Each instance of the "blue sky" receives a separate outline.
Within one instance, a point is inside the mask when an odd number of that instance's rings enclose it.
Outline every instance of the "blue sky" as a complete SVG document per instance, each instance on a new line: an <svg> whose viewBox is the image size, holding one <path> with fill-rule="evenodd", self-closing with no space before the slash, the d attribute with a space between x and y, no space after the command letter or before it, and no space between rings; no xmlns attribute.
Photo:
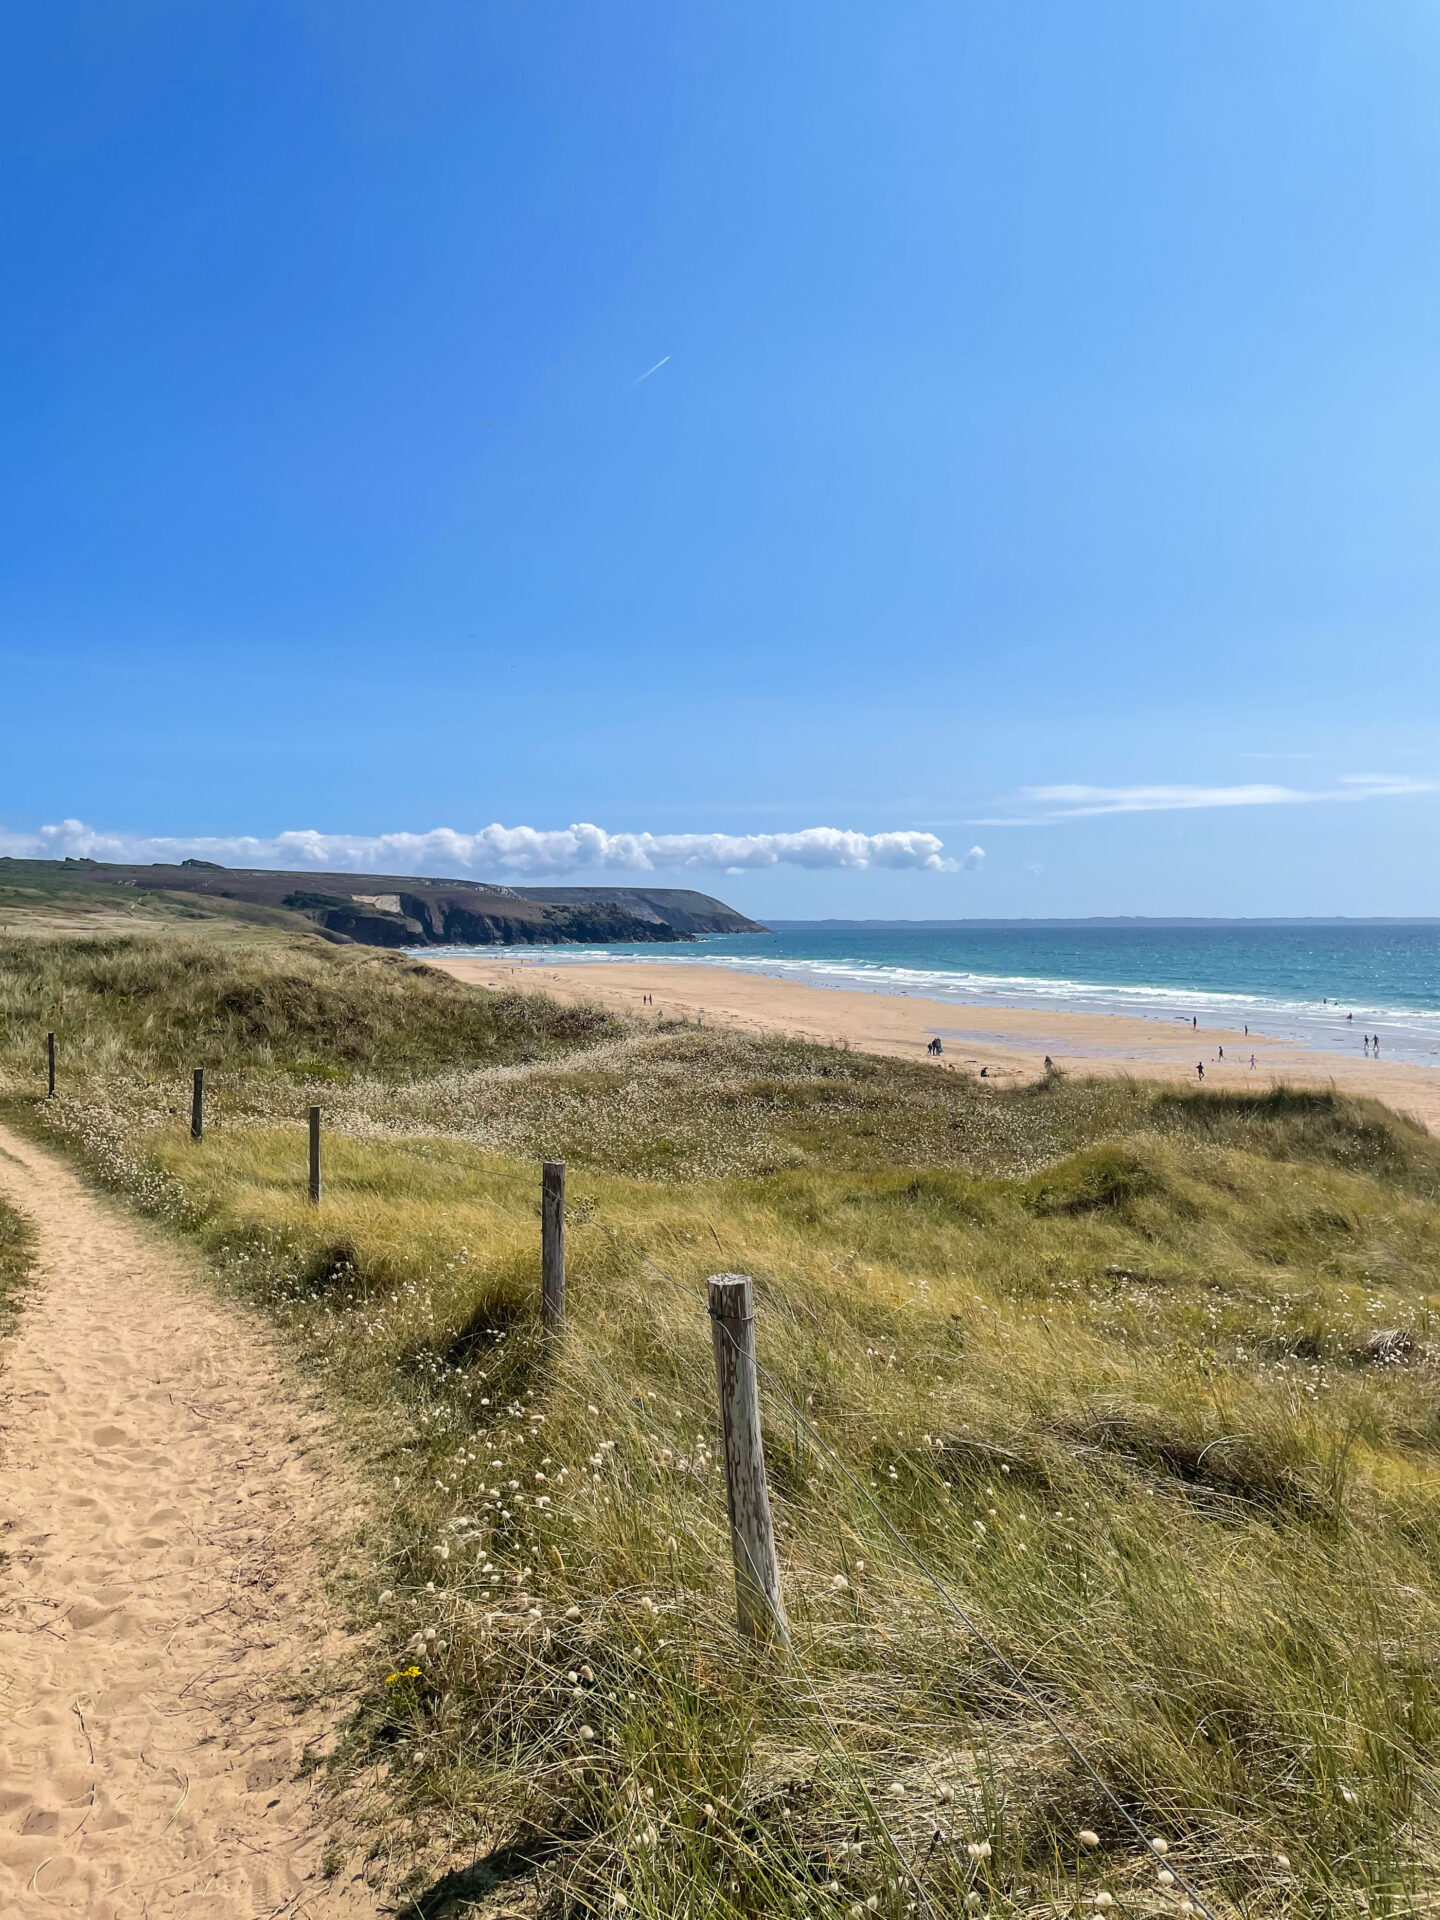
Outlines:
<svg viewBox="0 0 1440 1920"><path fill-rule="evenodd" d="M1440 15L1431 4L1018 4L479 4L479 0L49 0L0 26L0 511L1 841L81 848L232 839L316 830L326 859L385 835L587 824L708 865L658 868L764 914L1438 913L1440 498ZM636 842L620 838L597 869L552 840L506 862L467 844L468 871L621 876ZM776 865L774 836L818 828L942 841L796 842Z"/></svg>

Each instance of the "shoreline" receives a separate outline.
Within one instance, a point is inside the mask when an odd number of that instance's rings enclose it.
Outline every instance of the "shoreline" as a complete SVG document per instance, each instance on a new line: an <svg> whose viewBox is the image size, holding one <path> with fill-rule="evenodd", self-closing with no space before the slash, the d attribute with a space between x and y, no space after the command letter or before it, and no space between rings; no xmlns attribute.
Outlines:
<svg viewBox="0 0 1440 1920"><path fill-rule="evenodd" d="M589 1002L632 1017L694 1019L740 1032L795 1037L977 1074L1005 1085L1034 1080L1044 1072L1047 1054L1060 1069L1084 1075L1122 1075L1196 1086L1202 1062L1206 1087L1264 1089L1284 1084L1376 1098L1440 1135L1440 1069L1319 1051L1253 1031L1181 1024L1111 1013L1051 1012L808 984L719 966L698 969L681 961L608 961L604 965L475 954L438 956L425 962L461 981L498 990L536 991L566 1002ZM938 1036L945 1050L938 1059L926 1053L927 1042Z"/></svg>

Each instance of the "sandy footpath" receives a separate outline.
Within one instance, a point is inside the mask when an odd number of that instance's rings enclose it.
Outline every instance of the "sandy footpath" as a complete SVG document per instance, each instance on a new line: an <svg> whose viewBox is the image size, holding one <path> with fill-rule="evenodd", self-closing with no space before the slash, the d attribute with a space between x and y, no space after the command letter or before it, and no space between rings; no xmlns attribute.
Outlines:
<svg viewBox="0 0 1440 1920"><path fill-rule="evenodd" d="M1204 1062L1206 1086L1334 1086L1348 1093L1373 1095L1440 1133L1440 1070L1366 1059L1356 1038L1355 1055L1309 1050L1251 1033L1202 1026L1195 1032L1177 1021L1003 1008L822 987L719 967L657 961L546 965L534 957L437 957L428 963L476 985L542 991L562 1000L595 1002L642 1017L682 1017L750 1032L800 1035L865 1051L927 1061L926 1043L936 1035L943 1041L941 1064L1006 1080L1037 1077L1047 1056L1074 1074L1122 1074L1197 1084L1196 1063Z"/></svg>
<svg viewBox="0 0 1440 1920"><path fill-rule="evenodd" d="M0 1128L0 1189L39 1229L38 1275L11 1339L0 1345L0 1915L83 1915L90 1920L258 1920L259 1916L373 1915L374 1897L346 1872L327 1884L320 1871L325 1842L313 1784L295 1780L307 1755L324 1750L347 1698L296 1715L283 1698L291 1679L321 1662L345 1664L346 1642L328 1623L317 1571L317 1544L358 1512L315 1414L306 1411L257 1329L205 1295L180 1256L90 1192L62 1163Z"/></svg>

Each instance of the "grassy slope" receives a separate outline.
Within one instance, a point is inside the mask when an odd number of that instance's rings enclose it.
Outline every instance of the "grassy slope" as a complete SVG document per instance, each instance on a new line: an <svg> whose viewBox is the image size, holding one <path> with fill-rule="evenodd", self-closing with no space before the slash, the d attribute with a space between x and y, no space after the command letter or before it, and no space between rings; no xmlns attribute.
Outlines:
<svg viewBox="0 0 1440 1920"><path fill-rule="evenodd" d="M284 910L240 902L117 885L82 884L62 872L40 871L28 863L0 863L0 939L89 936L160 937L176 934L194 936L198 925L212 938L234 936L249 944L264 933L303 935L311 925L301 915Z"/></svg>
<svg viewBox="0 0 1440 1920"><path fill-rule="evenodd" d="M631 1035L603 1017L474 993L393 956L277 941L254 946L28 943L2 955L0 1065L13 1098L31 1097L46 1026L61 1032L62 1099L24 1108L140 1201L197 1234L228 1281L289 1324L310 1362L356 1407L391 1514L379 1611L393 1659L353 1730L347 1760L379 1765L416 1831L461 1851L558 1838L543 1883L558 1904L669 1915L878 1910L1064 1911L1101 1888L1141 1911L1178 1909L1083 1770L881 1526L877 1506L1038 1689L1108 1782L1222 1911L1297 1913L1416 1906L1435 1871L1440 1483L1430 1287L1440 1243L1438 1143L1377 1108L1309 1094L1233 1099L1106 1082L1008 1094L904 1064L689 1029ZM703 1282L722 1266L757 1277L769 1454L796 1654L753 1656L736 1643ZM571 1338L549 1361L535 1341L538 1152L571 1162ZM303 1109L315 1097L329 1115L324 1206L304 1204ZM189 1065L209 1063L213 1128L199 1149L185 1137ZM787 1397L855 1477L835 1471Z"/></svg>
<svg viewBox="0 0 1440 1920"><path fill-rule="evenodd" d="M29 1278L32 1260L33 1237L28 1224L22 1216L4 1202L0 1200L0 1336L11 1329L21 1294Z"/></svg>

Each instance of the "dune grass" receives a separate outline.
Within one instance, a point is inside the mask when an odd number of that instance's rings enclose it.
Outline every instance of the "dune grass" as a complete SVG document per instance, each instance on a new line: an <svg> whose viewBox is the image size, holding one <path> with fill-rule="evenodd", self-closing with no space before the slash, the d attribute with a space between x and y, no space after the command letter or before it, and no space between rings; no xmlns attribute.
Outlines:
<svg viewBox="0 0 1440 1920"><path fill-rule="evenodd" d="M1440 1813L1440 1447L1433 1278L1440 1253L1440 1143L1374 1105L1320 1094L1208 1095L1110 1081L1001 1092L955 1076L822 1048L685 1029L631 1032L604 1017L482 995L390 957L275 945L235 952L29 943L0 970L0 1060L14 1113L67 1143L100 1175L196 1237L228 1287L278 1319L361 1435L377 1490L375 1617L386 1660L335 1764L380 1781L397 1817L372 1843L485 1870L451 1875L448 1895L569 1913L707 1915L1095 1912L1183 1913L1188 1882L1217 1915L1434 1911ZM703 1282L721 1268L755 1276L767 1452L794 1645L752 1648L737 1637ZM539 1153L569 1160L569 1330L548 1352L536 1330ZM35 1040L58 1005L68 1025L62 1098L33 1097ZM215 1117L201 1145L185 1134L185 1068L209 1045ZM306 1204L302 1115L312 1096L327 1106L324 1204ZM1167 1885L1105 1792L1170 1847Z"/></svg>
<svg viewBox="0 0 1440 1920"><path fill-rule="evenodd" d="M33 1233L28 1222L4 1201L0 1199L0 1338L12 1328L25 1287L29 1281L33 1258Z"/></svg>

